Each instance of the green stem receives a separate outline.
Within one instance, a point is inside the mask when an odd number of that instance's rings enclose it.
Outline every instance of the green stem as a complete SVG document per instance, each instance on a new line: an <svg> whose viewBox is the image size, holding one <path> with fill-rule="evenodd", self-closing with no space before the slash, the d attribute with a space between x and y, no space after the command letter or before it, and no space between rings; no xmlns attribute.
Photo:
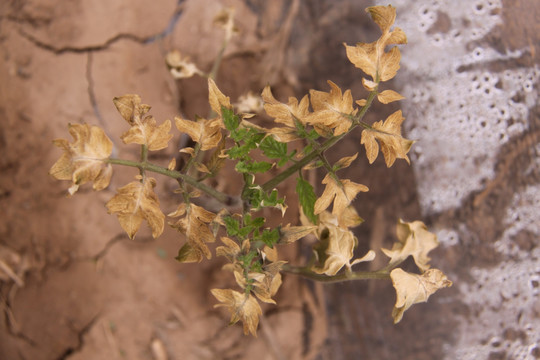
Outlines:
<svg viewBox="0 0 540 360"><path fill-rule="evenodd" d="M366 104L362 108L356 116L354 116L352 125L348 132L331 138L327 140L319 147L314 149L300 160L273 178L269 180L261 186L264 191L269 191L275 188L279 184L311 162L312 161L325 151L334 145L339 141L361 122L360 121L367 112L377 94L377 89L369 93Z"/></svg>
<svg viewBox="0 0 540 360"><path fill-rule="evenodd" d="M145 170L160 174L176 179L181 179L188 184L200 190L216 199L222 203L231 205L234 201L233 197L219 191L203 183L198 182L195 178L181 173L175 170L171 170L148 162L140 162L121 159L108 158L107 163L138 168L141 172Z"/></svg>
<svg viewBox="0 0 540 360"><path fill-rule="evenodd" d="M321 282L330 283L349 281L360 280L379 279L386 280L390 279L389 273L385 271L378 271L372 272L366 271L348 272L346 271L333 276L328 276L323 274L319 274L314 272L306 267L296 267L286 264L285 264L282 269L283 272L289 273L297 275L313 280Z"/></svg>

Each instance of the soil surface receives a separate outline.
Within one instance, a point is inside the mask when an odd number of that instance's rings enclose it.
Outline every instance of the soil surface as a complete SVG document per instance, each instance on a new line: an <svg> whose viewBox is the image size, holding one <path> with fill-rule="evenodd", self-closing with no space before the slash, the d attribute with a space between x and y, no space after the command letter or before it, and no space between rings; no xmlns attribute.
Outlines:
<svg viewBox="0 0 540 360"><path fill-rule="evenodd" d="M427 304L411 308L400 325L394 326L390 315L396 296L390 282L355 282L325 286L287 275L276 299L278 306L264 306L258 337L243 336L241 326L228 326L228 314L217 308L209 289L235 283L231 276L220 271L223 263L219 258L197 264L180 264L173 259L185 239L171 228L155 241L146 229L130 241L120 227L115 216L108 215L104 206L119 187L132 180L136 170L116 171L109 188L97 193L85 186L72 198L66 198L67 183L52 179L47 173L60 154L51 140L68 137L67 123L86 123L102 126L114 142L118 157L138 158L138 147L123 145L118 137L128 128L113 106L112 97L137 92L159 122L181 115L187 118L208 114L206 80L198 78L174 80L164 61L167 52L178 49L208 72L222 43L222 31L213 25L213 17L225 6L234 6L240 34L228 46L217 80L222 91L234 100L248 91L258 92L269 83L276 98L283 100L292 95L301 97L311 88L328 91L327 79L351 90L356 98L362 97L361 73L348 62L342 44L374 40L379 34L364 12L370 1L232 0L159 0L71 1L8 0L0 2L0 225L0 260L12 273L0 267L0 359L17 360L156 359L441 359L457 340L454 332L459 319L475 322L475 310L460 300L458 287L441 291ZM470 195L461 208L439 213L423 214L418 198L414 169L401 160L388 170L381 158L370 166L362 153L352 167L342 174L371 188L354 203L365 222L356 232L359 242L358 253L393 244L396 219L423 219L429 226L453 228L464 222L475 236L432 253L432 264L466 282L472 267L496 268L504 260L491 244L504 230L506 211L516 192L540 181L538 168L528 171L537 157L539 107L529 113L530 132L509 141L497 155L496 176L479 192ZM539 66L539 4L526 0L503 3L504 23L482 41L506 49L532 45L530 56L515 60L514 66ZM158 192L164 214L175 211L178 198L163 196L174 188L174 182L158 177ZM359 136L344 140L329 157L332 161L360 150ZM165 164L177 154L178 132L168 148L153 155L152 161ZM301 244L282 253L291 263L302 263L310 247ZM521 233L515 238L520 247L532 250L538 246L537 234ZM375 106L366 121L376 121L398 109L398 105ZM224 175L215 184L222 191L237 191L237 182ZM538 341L516 330L504 334L527 343ZM279 187L287 197L294 198L294 183ZM540 348L532 346L527 359L540 358ZM492 359L506 359L507 353L495 348ZM523 22L516 22L520 7L528 10ZM537 305L533 325L539 323L540 310ZM490 64L492 70L509 64Z"/></svg>

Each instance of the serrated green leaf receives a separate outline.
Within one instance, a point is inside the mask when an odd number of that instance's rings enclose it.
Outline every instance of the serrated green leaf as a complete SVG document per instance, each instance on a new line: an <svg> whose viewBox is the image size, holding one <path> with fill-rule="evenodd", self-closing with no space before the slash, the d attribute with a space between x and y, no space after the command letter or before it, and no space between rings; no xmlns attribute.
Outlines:
<svg viewBox="0 0 540 360"><path fill-rule="evenodd" d="M287 157L287 144L279 142L271 136L266 136L261 142L259 147L263 152L266 157L273 159L282 159Z"/></svg>
<svg viewBox="0 0 540 360"><path fill-rule="evenodd" d="M223 218L225 225L227 233L230 236L235 236L239 234L240 229L240 225L238 220L232 217L228 216Z"/></svg>
<svg viewBox="0 0 540 360"><path fill-rule="evenodd" d="M279 241L280 237L279 229L277 228L271 230L267 229L264 229L262 235L261 239L265 244L271 248Z"/></svg>
<svg viewBox="0 0 540 360"><path fill-rule="evenodd" d="M317 197L311 184L303 179L301 178L297 178L296 192L297 192L300 204L305 215L313 224L317 224L318 220L317 216L314 213L314 207Z"/></svg>
<svg viewBox="0 0 540 360"><path fill-rule="evenodd" d="M238 116L234 114L233 110L227 108L223 106L222 107L222 113L223 121L227 130L231 131L231 132L237 129L239 125L239 120Z"/></svg>

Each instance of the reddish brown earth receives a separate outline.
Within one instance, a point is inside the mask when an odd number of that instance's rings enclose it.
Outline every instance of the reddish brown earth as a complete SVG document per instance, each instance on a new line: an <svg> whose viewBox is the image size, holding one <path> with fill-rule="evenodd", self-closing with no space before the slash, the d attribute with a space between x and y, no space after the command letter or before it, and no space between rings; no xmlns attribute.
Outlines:
<svg viewBox="0 0 540 360"><path fill-rule="evenodd" d="M168 50L179 49L208 71L221 43L221 31L212 25L212 17L224 6L235 6L241 35L229 46L217 81L223 91L233 99L250 90L257 92L270 83L277 98L303 94L310 88L327 89L326 80L331 79L344 88L351 88L356 97L363 95L358 72L348 63L341 44L374 39L377 34L362 10L368 1L327 1L155 0L150 7L144 0L91 1L33 0L5 0L0 5L0 257L17 276L6 276L0 270L0 359L16 360L157 359L395 359L442 359L445 344L453 342L454 315L475 317L459 300L455 288L436 295L449 301L434 301L410 310L402 323L394 327L390 314L395 298L391 284L384 282L351 283L323 286L286 275L275 306L265 306L258 338L244 337L240 326L228 326L228 315L217 308L209 289L233 283L230 275L219 272L223 262L214 260L192 265L182 265L173 260L184 239L170 228L156 241L144 230L133 242L124 235L115 217L107 214L104 206L116 189L131 180L135 171L116 172L109 189L96 194L86 186L70 199L65 196L67 185L46 175L60 154L51 139L68 138L67 123L87 123L102 126L114 141L120 157L137 158L138 148L122 145L118 137L127 127L112 105L112 97L137 92L160 122L180 114L190 117L208 112L206 82L200 79L174 81L163 61ZM345 174L371 188L356 204L366 223L357 231L361 251L392 244L395 219L421 219L412 169L402 162L389 169L380 160L370 167L363 158ZM520 149L524 141L518 139L501 153L497 180L512 184L506 191L487 189L480 202L473 195L461 211L434 215L428 222L451 225L453 221L467 221L487 242L491 231L502 231L492 224L503 215L490 212L494 203L508 203L515 183L510 181L514 165L506 156L530 159ZM465 244L432 254L434 264L456 273L466 273L470 264L496 266L497 256L482 244ZM509 28L493 34L505 47L522 46L525 38L538 42L520 23L516 24L510 10L506 14ZM176 198L163 196L175 186L162 177L157 188L165 214L175 210ZM301 245L283 254L292 262L300 262L308 249ZM359 145L357 139L349 139L331 157L336 159ZM177 152L172 144L152 159L165 164ZM390 113L388 107L376 107L368 121ZM235 184L222 179L216 184L222 189L235 190ZM528 66L538 62L538 49L528 61ZM294 186L283 186L284 192L293 198ZM534 247L537 240L527 238L522 241ZM518 1L524 7L532 2Z"/></svg>

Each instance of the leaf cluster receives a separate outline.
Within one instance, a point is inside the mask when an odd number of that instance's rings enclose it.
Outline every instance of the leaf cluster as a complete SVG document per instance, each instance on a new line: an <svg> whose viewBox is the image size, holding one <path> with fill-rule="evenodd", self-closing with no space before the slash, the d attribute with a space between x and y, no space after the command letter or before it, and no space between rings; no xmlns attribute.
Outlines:
<svg viewBox="0 0 540 360"><path fill-rule="evenodd" d="M148 161L148 152L167 148L172 136L170 119L158 124L138 95L130 94L114 98L114 105L129 127L120 139L126 144L136 144L142 148L139 161L112 158L112 141L99 127L79 124L68 126L74 142L55 140L54 144L63 150L62 157L51 167L50 174L57 179L71 181L70 194L74 194L83 183L92 182L95 190L101 190L108 186L112 175L112 165L135 167L140 171L134 181L120 188L106 206L109 212L117 215L120 225L132 240L145 220L155 238L163 233L166 215L162 212L155 189L157 182L148 172L160 174L177 180L180 197L176 210L168 214L170 227L182 234L185 241L175 258L182 263L200 262L213 256L210 244L220 240L214 254L228 261L223 269L232 273L239 289L211 289L212 294L231 314L231 324L242 320L244 332L255 335L262 310L259 302L275 304L274 297L282 283L281 272L290 272L321 281L337 281L376 278L390 279L396 289L397 300L392 314L395 322L400 321L404 312L414 304L425 301L434 291L452 284L440 270L430 268L428 253L438 245L435 235L429 232L422 222L398 222L397 241L391 249L381 249L390 260L384 268L369 272L352 271L353 265L374 260L377 252L370 250L360 258L353 258L358 241L352 230L363 222L353 205L354 198L369 190L365 185L338 176L339 171L352 165L359 155L358 151L331 164L324 154L343 138L359 128L367 159L372 164L381 151L388 168L398 159L409 161L408 154L414 142L403 137L400 130L404 119L400 110L373 124L364 123L364 116L375 99L384 104L403 99L401 95L390 89L379 91L380 85L396 76L401 55L397 45L406 44L406 36L401 29L393 27L396 15L393 6L376 6L366 9L383 33L375 42L344 46L348 59L372 79L362 78L362 84L368 93L365 99L354 99L351 90L344 90L329 80L329 91L312 90L300 99L291 96L286 102L277 101L268 85L261 93L261 103L267 116L273 120L274 127L264 128L251 121L255 114L237 111L213 79L217 66L208 77L208 101L212 111L208 118L197 117L193 120L175 117L174 122L177 129L191 138L196 145L178 150L186 157L185 164L178 171L174 157L166 167ZM278 190L278 185L294 175L301 224L269 226L261 210L267 208L280 210L282 217L287 210L287 203ZM315 239L312 257L305 266L292 266L278 257L278 248L308 236ZM241 194L225 194L210 186L206 180L218 174L228 160L243 180ZM166 59L173 76L180 78L205 74L180 53L171 53ZM225 31L224 47L237 31L231 11L225 11L215 20ZM304 175L318 167L326 173L322 180L323 190L318 192ZM408 273L398 267L410 255L421 273ZM205 206L205 197L212 197L224 204L222 210L215 213ZM263 183L258 177L272 169L278 173ZM300 150L289 151L289 142L298 142Z"/></svg>

